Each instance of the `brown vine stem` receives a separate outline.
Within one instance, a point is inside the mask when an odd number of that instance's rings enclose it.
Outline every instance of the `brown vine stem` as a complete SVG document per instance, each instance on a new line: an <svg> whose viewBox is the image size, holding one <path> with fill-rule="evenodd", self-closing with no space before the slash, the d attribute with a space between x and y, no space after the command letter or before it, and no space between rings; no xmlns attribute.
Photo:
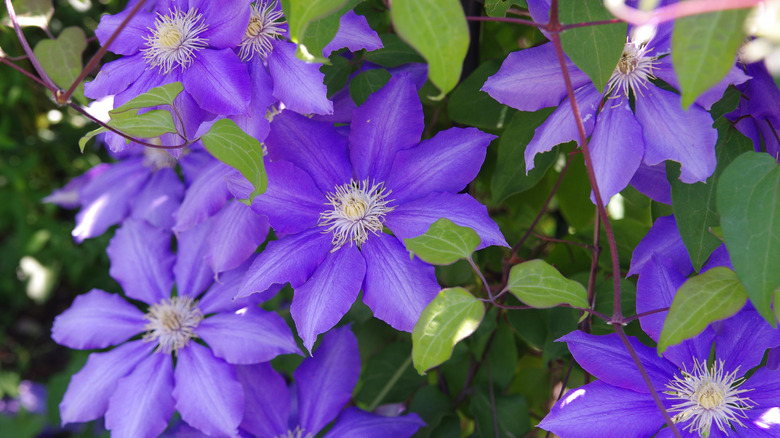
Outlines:
<svg viewBox="0 0 780 438"><path fill-rule="evenodd" d="M32 49L24 36L20 26L13 6L11 0L5 0L5 4L11 21L18 39L35 70L41 78L44 86L56 95L59 89L52 81L38 61L34 54Z"/></svg>
<svg viewBox="0 0 780 438"><path fill-rule="evenodd" d="M604 5L613 15L621 20L635 25L656 24L674 20L678 18L710 12L720 11L734 9L750 8L764 2L766 0L693 0L683 1L659 8L652 11L645 11L630 7L625 4L625 0L605 0Z"/></svg>
<svg viewBox="0 0 780 438"><path fill-rule="evenodd" d="M602 220L611 255L614 283L614 300L613 315L610 321L632 357L652 395L655 402L665 419L667 425L677 438L681 435L669 416L649 378L645 369L623 331L624 320L621 307L620 270L616 241L598 186L587 141L587 136L575 96L560 37L561 27L558 17L558 0L552 0L549 17L548 29L555 48L580 138L580 145L584 158L588 176L594 195L598 214Z"/></svg>
<svg viewBox="0 0 780 438"><path fill-rule="evenodd" d="M112 34L105 44L101 46L97 53L91 57L87 64L82 70L79 75L64 93L55 92L55 96L57 103L62 104L67 103L78 86L86 77L89 72L93 69L106 53L110 45L118 36L128 23L136 14L144 4L146 0L140 0Z"/></svg>

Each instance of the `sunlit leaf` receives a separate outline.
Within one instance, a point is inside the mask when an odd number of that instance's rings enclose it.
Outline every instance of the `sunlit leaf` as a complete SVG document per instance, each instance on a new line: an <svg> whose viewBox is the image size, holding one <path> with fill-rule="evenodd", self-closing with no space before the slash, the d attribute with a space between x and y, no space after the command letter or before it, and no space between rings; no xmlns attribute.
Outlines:
<svg viewBox="0 0 780 438"><path fill-rule="evenodd" d="M480 239L475 231L467 227L458 226L448 219L442 218L432 224L426 233L417 237L404 239L407 249L428 263L440 265L447 265L464 258L468 258L480 243Z"/></svg>
<svg viewBox="0 0 780 438"><path fill-rule="evenodd" d="M412 333L413 346L412 355L415 368L422 375L428 370L445 362L452 354L453 349L458 342L473 333L479 325L485 313L484 305L467 291L461 288L443 289L437 296L423 311Z"/></svg>
<svg viewBox="0 0 780 438"><path fill-rule="evenodd" d="M177 96L183 91L183 85L179 82L175 82L161 86L153 88L147 92L140 95L120 106L108 112L112 118L120 117L123 115L133 115L137 112L130 111L139 109L162 105L172 105Z"/></svg>
<svg viewBox="0 0 780 438"><path fill-rule="evenodd" d="M727 318L737 313L744 305L747 300L747 292L733 271L724 267L716 267L700 275L690 278L678 289L664 323L658 344L658 352L660 356L670 345L678 344L684 340L692 338L699 334L712 322Z"/></svg>
<svg viewBox="0 0 780 438"><path fill-rule="evenodd" d="M335 36L338 30L341 16L362 0L281 0L286 19L289 26L290 39L298 45L297 55L301 59L308 62L328 63L327 59L322 56L323 49Z"/></svg>
<svg viewBox="0 0 780 438"><path fill-rule="evenodd" d="M579 282L565 278L560 272L543 260L532 260L512 266L507 287L508 291L529 306L540 308L552 307L563 304L584 308L588 307L587 292Z"/></svg>
<svg viewBox="0 0 780 438"><path fill-rule="evenodd" d="M13 0L13 6L17 17L17 21L20 27L28 27L32 26L36 27L47 28L50 21L53 15L54 11L51 0ZM2 19L2 24L11 27L12 23L8 15Z"/></svg>
<svg viewBox="0 0 780 438"><path fill-rule="evenodd" d="M229 119L221 119L216 122L207 133L200 137L204 145L214 157L237 170L252 183L254 189L248 198L250 202L258 195L264 193L267 185L267 175L264 169L263 154L262 146L258 140L244 132L236 123Z"/></svg>
<svg viewBox="0 0 780 438"><path fill-rule="evenodd" d="M136 138L155 138L167 133L176 133L176 127L174 123L170 112L165 110L153 110L142 114L131 117L125 117L111 120L106 124Z"/></svg>
<svg viewBox="0 0 780 438"><path fill-rule="evenodd" d="M513 6L517 6L523 8L527 7L526 0L485 0L485 11L489 17L505 17L507 12L509 8Z"/></svg>

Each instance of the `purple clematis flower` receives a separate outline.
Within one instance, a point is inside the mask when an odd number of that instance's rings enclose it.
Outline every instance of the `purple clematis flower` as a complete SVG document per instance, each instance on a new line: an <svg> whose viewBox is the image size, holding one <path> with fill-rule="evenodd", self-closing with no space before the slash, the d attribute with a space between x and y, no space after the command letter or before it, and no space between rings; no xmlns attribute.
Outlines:
<svg viewBox="0 0 780 438"><path fill-rule="evenodd" d="M659 78L674 86L676 79L669 54L671 26L660 26L651 38L634 36L631 31L621 57L604 92L597 90L588 77L567 58L567 65L587 135L591 137L589 144L600 193L605 202L628 185L641 166L651 168L669 159L682 164L680 180L687 183L705 181L715 169L716 161L714 148L718 134L712 126L712 119L705 109L721 96L728 83L744 82L748 77L734 69L731 76L687 110L682 109L679 95L656 86L652 81ZM533 111L552 106L559 106L536 131L525 151L526 171L533 169L535 155L552 149L555 145L579 139L559 62L552 42L536 47L510 53L497 73L486 81L482 89L498 101L523 111ZM537 21L544 22L550 7L548 0L529 1L529 8ZM643 184L643 179L634 184L642 192L652 189L652 184ZM634 102L633 109L629 102L631 96Z"/></svg>
<svg viewBox="0 0 780 438"><path fill-rule="evenodd" d="M214 283L214 274L203 261L205 235L211 232L208 222L177 238L178 257L171 252L171 233L138 220L128 219L116 233L107 250L111 263L110 275L123 287L128 298L145 303L148 307L142 311L119 296L95 289L77 298L71 307L55 319L51 335L56 342L74 349L101 349L111 346L118 346L106 352L91 354L84 368L73 376L60 406L62 423L90 421L105 415L105 424L114 436L141 437L156 437L165 429L175 409L186 423L209 435L235 436L244 414L244 394L236 372L237 365L265 362L281 354L300 352L289 328L280 316L261 310L250 300L233 300L233 291L240 283L246 267L223 273L219 283Z"/></svg>
<svg viewBox="0 0 780 438"><path fill-rule="evenodd" d="M275 116L266 142L271 162L267 166L269 185L266 193L255 198L252 208L267 217L280 239L270 243L250 267L238 297L264 291L274 284L290 282L295 291L290 311L306 348L311 349L318 335L333 327L349 309L362 288L364 301L378 317L398 330L411 331L421 312L440 290L432 266L416 258L410 259L402 239L422 235L439 218L446 217L459 225L473 228L481 238L480 248L492 245L507 245L497 226L489 217L486 208L468 194L459 194L478 173L493 136L472 128L451 128L419 144L423 129L423 112L414 84L404 75L397 75L355 111L348 139L341 135L332 124L314 121L287 111ZM386 225L395 236L383 232Z"/></svg>
<svg viewBox="0 0 780 438"><path fill-rule="evenodd" d="M734 122L737 129L754 142L756 151L765 151L780 161L780 115L780 109L777 104L780 99L780 90L772 77L767 70L764 63L759 62L745 65L745 70L753 79L736 87L742 92L742 97L736 110L726 116Z"/></svg>

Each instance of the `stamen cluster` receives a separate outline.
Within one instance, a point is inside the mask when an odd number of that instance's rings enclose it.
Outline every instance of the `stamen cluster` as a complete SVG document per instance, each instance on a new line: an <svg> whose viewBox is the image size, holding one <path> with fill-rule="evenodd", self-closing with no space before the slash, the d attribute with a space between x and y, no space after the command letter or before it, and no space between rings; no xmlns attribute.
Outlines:
<svg viewBox="0 0 780 438"><path fill-rule="evenodd" d="M251 16L247 29L240 45L239 56L242 61L247 61L252 59L256 53L264 60L273 49L271 41L279 37L283 31L282 25L286 23L283 19L283 12L277 8L277 2L273 1L261 6L255 4L251 5Z"/></svg>
<svg viewBox="0 0 780 438"><path fill-rule="evenodd" d="M320 214L319 225L326 228L325 232L333 232L332 242L334 246L333 251L337 250L347 242L356 243L359 247L369 238L369 232L376 234L382 232L385 215L395 207L388 207L388 203L392 201L384 199L392 192L385 191L384 183L370 184L368 179L359 183L353 180L349 183L336 187L335 193L328 193L326 196L332 209L326 211Z"/></svg>
<svg viewBox="0 0 780 438"><path fill-rule="evenodd" d="M198 36L207 29L208 25L202 22L202 14L197 13L197 9L190 9L186 13L175 7L165 15L159 14L155 22L155 29L151 29L152 35L146 38L148 48L142 50L148 65L158 67L161 73L169 73L176 67L187 68L192 62L194 53L208 46L208 39Z"/></svg>
<svg viewBox="0 0 780 438"><path fill-rule="evenodd" d="M628 40L625 45L620 59L608 82L608 92L618 91L612 97L616 98L629 95L629 88L635 94L643 95L641 88L647 88L647 82L652 79L655 79L653 72L654 67L658 62L656 57L647 55L650 50L646 44L637 42L632 40Z"/></svg>
<svg viewBox="0 0 780 438"><path fill-rule="evenodd" d="M151 306L145 317L150 322L145 325L146 332L143 338L147 343L157 341L158 345L155 351L169 354L186 346L191 338L196 337L194 330L203 319L203 315L196 303L191 297L184 296L172 298Z"/></svg>

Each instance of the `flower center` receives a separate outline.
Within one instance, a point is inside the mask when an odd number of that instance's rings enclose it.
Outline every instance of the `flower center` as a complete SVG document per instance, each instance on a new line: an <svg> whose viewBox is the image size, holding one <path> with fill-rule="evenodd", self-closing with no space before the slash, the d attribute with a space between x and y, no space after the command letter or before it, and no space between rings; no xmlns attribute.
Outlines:
<svg viewBox="0 0 780 438"><path fill-rule="evenodd" d="M313 438L314 434L312 433L305 433L305 430L298 426L293 430L289 430L285 433L274 438Z"/></svg>
<svg viewBox="0 0 780 438"><path fill-rule="evenodd" d="M176 7L165 15L159 14L155 22L155 29L151 29L152 35L146 38L147 49L143 49L145 59L148 65L158 67L161 73L168 73L178 65L182 68L186 68L191 64L194 53L208 46L208 39L198 36L209 27L202 21L202 14L198 14L196 9L190 9L186 14Z"/></svg>
<svg viewBox="0 0 780 438"><path fill-rule="evenodd" d="M173 297L169 300L165 300L150 307L145 317L149 321L145 327L147 331L142 339L147 342L158 341L157 351L168 354L186 346L191 338L196 337L194 330L203 318L203 315L196 303L191 297L184 296L180 297Z"/></svg>
<svg viewBox="0 0 780 438"><path fill-rule="evenodd" d="M349 183L336 187L335 193L328 193L326 196L332 209L322 212L318 224L326 228L326 232L333 232L332 242L334 246L333 252L348 242L355 243L359 246L367 240L370 232L377 234L382 231L385 215L395 208L386 205L393 200L384 200L391 192L385 190L384 183L372 184L367 179L359 183L353 180Z"/></svg>
<svg viewBox="0 0 780 438"><path fill-rule="evenodd" d="M671 408L669 412L681 412L672 418L673 422L678 423L690 420L685 429L702 437L709 437L713 420L720 430L724 432L733 425L745 426L738 417L747 418L744 411L751 408L752 401L748 398L739 395L750 389L738 389L745 379L736 377L737 369L731 373L725 374L723 368L723 361L714 364L708 369L705 364L694 360L694 369L689 373L683 370L680 377L675 376L666 386L670 390L663 392L673 399L682 400Z"/></svg>
<svg viewBox="0 0 780 438"><path fill-rule="evenodd" d="M608 82L608 92L612 92L617 89L619 91L612 97L628 96L629 90L633 91L635 96L638 94L642 95L641 87L647 88L647 82L651 79L655 79L653 72L654 67L658 62L656 57L646 55L649 50L646 44L641 44L634 41L628 41L625 45L619 61Z"/></svg>
<svg viewBox="0 0 780 438"><path fill-rule="evenodd" d="M284 24L282 11L276 9L277 1L275 1L259 5L255 4L251 5L251 16L247 29L240 45L239 56L243 62L252 59L256 53L262 58L266 58L273 48L270 41L279 37L283 31L282 25Z"/></svg>
<svg viewBox="0 0 780 438"><path fill-rule="evenodd" d="M172 168L176 166L177 162L176 158L165 150L149 147L145 147L144 152L143 165L156 171L163 168Z"/></svg>

